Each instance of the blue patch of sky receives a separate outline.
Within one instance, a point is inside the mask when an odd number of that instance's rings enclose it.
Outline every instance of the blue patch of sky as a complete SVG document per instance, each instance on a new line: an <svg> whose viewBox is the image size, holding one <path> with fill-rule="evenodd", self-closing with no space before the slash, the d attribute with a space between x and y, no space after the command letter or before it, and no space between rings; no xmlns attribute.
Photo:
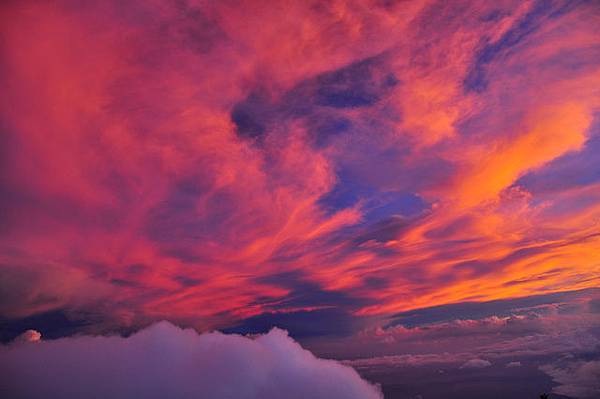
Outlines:
<svg viewBox="0 0 600 399"><path fill-rule="evenodd" d="M416 194L411 192L388 191L383 192L371 186L362 183L347 172L341 171L338 175L338 182L332 191L323 196L319 201L319 205L324 209L331 213L354 206L361 202L361 207L365 213L363 221L366 223L372 223L389 217L395 215L400 215L406 217L412 217L420 214L431 206L426 201Z"/></svg>

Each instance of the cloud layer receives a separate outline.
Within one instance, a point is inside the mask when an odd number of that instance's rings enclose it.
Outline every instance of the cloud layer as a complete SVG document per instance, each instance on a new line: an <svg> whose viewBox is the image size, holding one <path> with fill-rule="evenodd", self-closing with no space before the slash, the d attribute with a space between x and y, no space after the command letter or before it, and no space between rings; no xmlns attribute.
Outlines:
<svg viewBox="0 0 600 399"><path fill-rule="evenodd" d="M274 329L270 333L253 338L215 333L198 334L192 330L183 330L162 321L127 338L80 336L51 341L23 340L0 348L0 391L3 397L18 399L58 398L71 399L98 397L110 399L151 398L277 399L281 398L350 399L382 399L378 388L361 379L353 369L331 360L318 359L287 336L286 331Z"/></svg>
<svg viewBox="0 0 600 399"><path fill-rule="evenodd" d="M396 366L443 363L460 365L474 358L480 358L496 364L506 364L520 360L533 360L556 358L567 355L588 356L598 352L600 345L600 319L594 305L600 290L587 290L582 292L563 293L559 296L549 294L544 298L539 297L497 302L480 303L474 308L469 303L448 307L425 309L409 313L415 317L406 319L407 325L378 326L367 328L348 338L322 339L310 346L313 351L331 356L357 358L349 364L362 367L383 366ZM452 319L440 321L436 318L441 314ZM417 315L422 317L419 324L413 325L417 320Z"/></svg>
<svg viewBox="0 0 600 399"><path fill-rule="evenodd" d="M555 382L560 384L552 389L554 393L574 398L594 398L600 396L600 361L570 361L557 364L550 364L541 367L541 370L551 376Z"/></svg>

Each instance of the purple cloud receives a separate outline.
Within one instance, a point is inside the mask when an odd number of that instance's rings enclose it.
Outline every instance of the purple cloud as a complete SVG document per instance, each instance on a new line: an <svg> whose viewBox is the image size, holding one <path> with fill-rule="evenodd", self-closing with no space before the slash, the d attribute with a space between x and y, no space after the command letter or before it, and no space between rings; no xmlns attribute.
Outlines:
<svg viewBox="0 0 600 399"><path fill-rule="evenodd" d="M80 336L36 343L20 342L0 348L0 374L12 376L0 382L0 392L9 393L8 397L31 398L53 397L70 398L98 397L115 399L141 397L150 399L167 397L224 399L229 398L251 398L272 399L278 398L375 399L383 398L379 388L361 379L354 370L335 361L317 358L290 338L285 331L276 329L252 339L237 335L225 335L217 332L198 335L194 330L178 328L167 322L161 322L126 338L114 336Z"/></svg>
<svg viewBox="0 0 600 399"><path fill-rule="evenodd" d="M489 367L493 364L487 360L475 358L477 359L471 359L464 363L460 368L463 369L476 369Z"/></svg>

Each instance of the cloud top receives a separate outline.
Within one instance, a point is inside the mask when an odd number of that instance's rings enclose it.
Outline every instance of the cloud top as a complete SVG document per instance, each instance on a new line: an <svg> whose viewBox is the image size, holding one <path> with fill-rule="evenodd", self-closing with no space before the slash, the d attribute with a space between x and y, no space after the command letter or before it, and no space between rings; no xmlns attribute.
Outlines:
<svg viewBox="0 0 600 399"><path fill-rule="evenodd" d="M361 379L354 370L335 361L318 359L290 338L284 330L275 329L254 339L236 335L225 335L218 332L199 334L190 329L181 329L167 322L160 322L129 337L83 336L40 342L36 344L14 344L0 348L0 374L10 377L0 384L0 392L8 393L8 397L28 399L55 397L70 399L89 397L100 397L108 399L153 398L273 399L278 398L379 399L383 396L378 388Z"/></svg>

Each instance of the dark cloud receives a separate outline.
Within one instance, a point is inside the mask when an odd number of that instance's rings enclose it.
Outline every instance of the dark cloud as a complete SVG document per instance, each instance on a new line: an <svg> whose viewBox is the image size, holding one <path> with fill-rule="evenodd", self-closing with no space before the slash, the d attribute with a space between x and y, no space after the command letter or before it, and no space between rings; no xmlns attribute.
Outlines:
<svg viewBox="0 0 600 399"><path fill-rule="evenodd" d="M231 118L235 125L237 134L241 137L246 138L259 138L267 132L268 126L271 120L275 117L274 112L274 106L270 104L265 94L258 92L253 92L248 95L248 97L234 106L231 112Z"/></svg>
<svg viewBox="0 0 600 399"><path fill-rule="evenodd" d="M328 144L330 138L341 134L348 133L353 126L353 122L342 112L346 109L369 107L381 100L399 82L392 72L387 71L382 55L361 60L338 69L320 74L303 80L275 99L266 89L255 88L242 100L233 105L231 112L231 120L235 125L238 136L242 138L262 140L267 133L286 131L280 127L295 121L302 121L309 132L309 137L318 148Z"/></svg>
<svg viewBox="0 0 600 399"><path fill-rule="evenodd" d="M202 280L197 278L193 278L188 276L182 275L178 275L173 278L173 280L177 282L183 286L184 287L191 287L196 286L202 283Z"/></svg>
<svg viewBox="0 0 600 399"><path fill-rule="evenodd" d="M324 112L324 115L317 114L316 117L307 118L307 129L309 130L309 134L316 147L324 147L330 144L333 139L340 135L349 134L353 128L353 123L349 118L333 113L330 115Z"/></svg>
<svg viewBox="0 0 600 399"><path fill-rule="evenodd" d="M377 67L378 58L372 58L354 63L338 70L322 74L316 80L317 87L316 94L316 103L320 105L336 108L353 108L371 106L380 100L387 90L392 88L400 82L392 73L378 77L374 74Z"/></svg>

